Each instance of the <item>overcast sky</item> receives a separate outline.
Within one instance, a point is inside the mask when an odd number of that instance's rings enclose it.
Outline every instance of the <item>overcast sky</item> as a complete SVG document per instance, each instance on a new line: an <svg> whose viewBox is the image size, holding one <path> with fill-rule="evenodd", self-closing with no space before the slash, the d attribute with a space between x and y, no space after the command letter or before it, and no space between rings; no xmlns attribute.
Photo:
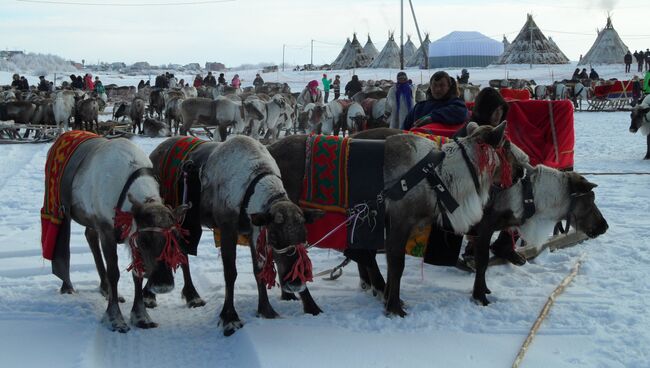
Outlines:
<svg viewBox="0 0 650 368"><path fill-rule="evenodd" d="M247 63L271 62L282 63L284 45L286 63L310 63L310 44L313 39L313 59L316 64L331 63L349 37L356 32L363 46L369 33L378 50L383 47L389 31L394 31L399 44L400 13L399 0L329 0L325 1L297 0L61 0L42 1L21 0L0 0L0 49L52 54L77 61L85 59L87 63L123 61L127 63L146 61L156 65L171 63L184 64L194 62L218 61L232 67ZM585 54L595 40L596 29L605 27L607 12L611 11L614 27L631 50L650 47L650 0L595 1L519 0L466 0L460 1L412 0L421 31L430 32L432 42L454 30L477 31L500 41L504 34L511 42L525 23L527 13L531 12L538 26L553 39L571 60L577 60L580 54ZM420 46L408 3L404 0L404 34L411 34L417 46Z"/></svg>

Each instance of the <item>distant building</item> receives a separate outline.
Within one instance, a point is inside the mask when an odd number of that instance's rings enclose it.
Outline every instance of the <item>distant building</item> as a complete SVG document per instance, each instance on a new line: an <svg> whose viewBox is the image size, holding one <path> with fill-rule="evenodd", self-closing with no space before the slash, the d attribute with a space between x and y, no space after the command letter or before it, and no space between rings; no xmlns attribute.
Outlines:
<svg viewBox="0 0 650 368"><path fill-rule="evenodd" d="M0 51L0 58L7 60L13 56L16 55L20 55L24 54L23 51L11 50L3 50L5 51Z"/></svg>
<svg viewBox="0 0 650 368"><path fill-rule="evenodd" d="M140 62L137 62L131 65L131 68L134 69L150 69L151 67L149 63L144 61Z"/></svg>
<svg viewBox="0 0 650 368"><path fill-rule="evenodd" d="M221 63L217 62L206 62L205 67L206 70L209 71L225 71L226 69L225 65Z"/></svg>
<svg viewBox="0 0 650 368"><path fill-rule="evenodd" d="M187 64L183 67L187 70L193 70L200 71L201 69L201 67L199 63L190 63L188 64Z"/></svg>
<svg viewBox="0 0 650 368"><path fill-rule="evenodd" d="M70 64L78 70L82 70L84 67L82 63L74 62L75 61L70 61Z"/></svg>
<svg viewBox="0 0 650 368"><path fill-rule="evenodd" d="M117 70L126 68L126 64L123 62L114 62L110 64L110 68L114 70Z"/></svg>

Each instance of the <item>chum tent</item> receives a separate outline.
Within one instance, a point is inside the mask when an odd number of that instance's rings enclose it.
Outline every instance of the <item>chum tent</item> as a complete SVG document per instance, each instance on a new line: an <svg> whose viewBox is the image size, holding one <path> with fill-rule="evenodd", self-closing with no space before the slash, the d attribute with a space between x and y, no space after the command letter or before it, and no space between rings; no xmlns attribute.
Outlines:
<svg viewBox="0 0 650 368"><path fill-rule="evenodd" d="M415 45L411 40L411 38L409 34L407 37L407 41L404 45L403 48L404 58L405 62L409 60L414 56L417 51L417 47Z"/></svg>
<svg viewBox="0 0 650 368"><path fill-rule="evenodd" d="M369 56L365 54L363 48L360 44L357 38L355 32L352 42L346 43L346 47L337 58L331 65L331 69L349 69L361 67L366 67L370 64L371 60Z"/></svg>
<svg viewBox="0 0 650 368"><path fill-rule="evenodd" d="M394 34L390 33L388 41L381 51L368 67L372 68L400 68L400 49L394 39Z"/></svg>
<svg viewBox="0 0 650 368"><path fill-rule="evenodd" d="M368 34L368 39L366 43L363 48L365 54L373 60L379 53L379 52L372 41L369 35Z"/></svg>
<svg viewBox="0 0 650 368"><path fill-rule="evenodd" d="M429 68L454 67L484 67L496 61L503 52L503 44L484 35L478 32L455 31L429 44Z"/></svg>
<svg viewBox="0 0 650 368"><path fill-rule="evenodd" d="M600 31L594 43L589 50L579 62L579 65L598 64L621 64L623 61L623 57L629 50L627 46L623 43L616 30L613 27L610 17L608 15L607 20L606 27Z"/></svg>
<svg viewBox="0 0 650 368"><path fill-rule="evenodd" d="M427 54L430 43L429 34L427 33L420 47L414 55L407 61L406 66L409 67L414 67L425 68L425 58Z"/></svg>
<svg viewBox="0 0 650 368"><path fill-rule="evenodd" d="M526 22L517 36L496 63L501 64L568 64L569 60L554 42L546 37L538 27L534 21L532 15L528 13Z"/></svg>

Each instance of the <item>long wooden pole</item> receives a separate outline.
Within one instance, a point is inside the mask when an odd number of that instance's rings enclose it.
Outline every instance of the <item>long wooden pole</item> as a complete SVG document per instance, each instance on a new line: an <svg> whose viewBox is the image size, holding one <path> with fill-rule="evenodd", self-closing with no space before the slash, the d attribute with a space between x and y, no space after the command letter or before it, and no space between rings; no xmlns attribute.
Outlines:
<svg viewBox="0 0 650 368"><path fill-rule="evenodd" d="M404 33L403 10L403 0L400 0L400 25L401 29L400 34L400 69L403 70L404 68L404 42L403 37Z"/></svg>
<svg viewBox="0 0 650 368"><path fill-rule="evenodd" d="M522 361L536 333L539 329L543 321L546 317L557 296L561 294L569 284L570 284L577 274L582 262L582 256L574 266L571 272L556 288L551 294L540 312L539 316L534 323L527 337L519 351L511 368L518 368Z"/></svg>

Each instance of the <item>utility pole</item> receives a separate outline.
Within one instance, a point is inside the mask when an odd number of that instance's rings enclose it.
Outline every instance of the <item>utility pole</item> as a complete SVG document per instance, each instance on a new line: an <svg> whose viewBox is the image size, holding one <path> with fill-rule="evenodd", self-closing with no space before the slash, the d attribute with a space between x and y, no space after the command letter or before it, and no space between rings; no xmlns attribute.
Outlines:
<svg viewBox="0 0 650 368"><path fill-rule="evenodd" d="M532 14L531 17L531 25L529 26L530 36L530 69L532 69L533 59L533 31L534 27L532 25Z"/></svg>
<svg viewBox="0 0 650 368"><path fill-rule="evenodd" d="M284 73L285 69L285 50L286 46L287 45L283 44L282 61L282 70Z"/></svg>
<svg viewBox="0 0 650 368"><path fill-rule="evenodd" d="M403 70L404 68L404 51L403 47L404 43L403 38L404 29L403 22L403 0L400 0L400 23L401 27L400 36L400 69Z"/></svg>
<svg viewBox="0 0 650 368"><path fill-rule="evenodd" d="M313 47L314 41L312 38L311 43L311 51L310 64L313 68Z"/></svg>

